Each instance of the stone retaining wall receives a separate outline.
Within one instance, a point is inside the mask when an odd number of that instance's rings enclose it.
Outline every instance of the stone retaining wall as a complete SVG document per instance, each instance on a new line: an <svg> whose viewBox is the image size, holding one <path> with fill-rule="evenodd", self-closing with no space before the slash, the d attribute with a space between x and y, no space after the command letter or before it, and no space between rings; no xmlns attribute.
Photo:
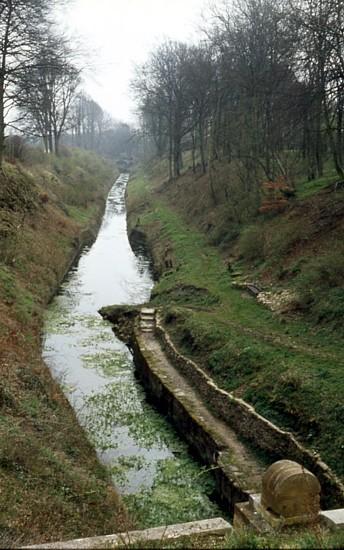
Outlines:
<svg viewBox="0 0 344 550"><path fill-rule="evenodd" d="M213 471L216 485L216 491L219 502L228 510L230 516L234 514L235 503L247 501L251 490L245 490L240 484L232 467L230 459L230 451L224 448L213 427L205 424L204 420L197 416L193 411L189 409L182 395L178 395L178 388L169 386L166 380L161 374L155 363L154 358L146 349L137 329L133 335L131 346L133 352L137 375L145 388L151 400L158 408L162 412L168 416L201 461L206 464L214 467Z"/></svg>
<svg viewBox="0 0 344 550"><path fill-rule="evenodd" d="M161 320L157 317L156 332L167 354L177 368L195 387L217 417L225 422L252 445L269 453L271 460L288 459L298 462L303 465L316 475L322 487L322 506L326 508L332 507L337 505L342 506L344 499L344 486L336 476L317 454L313 454L298 442L292 434L279 428L255 411L255 409L243 400L235 397L230 393L219 388L213 381L196 363L180 354L177 350L168 334L162 325Z"/></svg>

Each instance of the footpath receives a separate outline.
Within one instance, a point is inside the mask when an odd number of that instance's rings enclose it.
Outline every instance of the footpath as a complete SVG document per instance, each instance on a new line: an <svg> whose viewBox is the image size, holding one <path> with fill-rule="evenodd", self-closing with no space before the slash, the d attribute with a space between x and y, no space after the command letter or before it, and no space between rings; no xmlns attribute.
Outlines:
<svg viewBox="0 0 344 550"><path fill-rule="evenodd" d="M153 401L155 401L159 409L169 417L186 439L199 458L213 469L217 485L217 495L227 508L229 513L233 513L235 503L249 494L259 492L261 487L261 480L267 465L242 441L232 427L224 420L214 415L203 396L199 393L197 385L179 370L173 359L169 357L156 333L155 309L143 308L140 313L139 324L134 330L135 336L133 340L134 355L136 360L137 372Z"/></svg>
<svg viewBox="0 0 344 550"><path fill-rule="evenodd" d="M141 336L146 349L149 353L154 355L156 368L158 369L161 377L166 385L170 387L178 398L199 422L199 424L208 429L210 433L216 434L216 439L221 448L229 450L231 457L231 470L240 481L240 483L243 487L251 492L258 492L260 485L262 476L266 468L255 456L251 450L245 445L239 439L235 432L224 422L215 417L205 405L196 388L191 386L184 376L181 375L172 364L171 360L167 356L157 338L151 333L146 333Z"/></svg>

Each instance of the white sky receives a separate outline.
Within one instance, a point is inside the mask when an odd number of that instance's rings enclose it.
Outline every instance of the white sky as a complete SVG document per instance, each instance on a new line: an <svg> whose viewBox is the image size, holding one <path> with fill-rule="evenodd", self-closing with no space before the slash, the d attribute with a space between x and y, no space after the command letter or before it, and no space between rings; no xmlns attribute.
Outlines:
<svg viewBox="0 0 344 550"><path fill-rule="evenodd" d="M208 4L208 0L74 0L66 3L61 15L62 23L67 29L69 35L80 37L83 48L90 52L89 63L95 67L86 71L84 87L85 91L107 111L118 120L133 122L135 118L135 104L130 96L129 85L135 64L145 61L148 53L164 38L187 41L197 40L198 26L202 12Z"/></svg>

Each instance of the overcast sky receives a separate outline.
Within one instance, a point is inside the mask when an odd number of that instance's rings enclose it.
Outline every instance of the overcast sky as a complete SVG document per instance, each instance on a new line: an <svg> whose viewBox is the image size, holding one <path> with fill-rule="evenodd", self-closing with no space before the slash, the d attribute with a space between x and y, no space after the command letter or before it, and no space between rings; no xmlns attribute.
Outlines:
<svg viewBox="0 0 344 550"><path fill-rule="evenodd" d="M129 81L133 74L134 64L141 63L146 59L148 52L164 38L168 37L174 40L196 41L198 33L197 29L201 14L209 2L205 0L72 0L58 16L70 35L76 35L80 37L83 47L90 51L90 65L95 67L86 71L84 88L102 107L117 119L129 122L134 121L134 105L129 92Z"/></svg>

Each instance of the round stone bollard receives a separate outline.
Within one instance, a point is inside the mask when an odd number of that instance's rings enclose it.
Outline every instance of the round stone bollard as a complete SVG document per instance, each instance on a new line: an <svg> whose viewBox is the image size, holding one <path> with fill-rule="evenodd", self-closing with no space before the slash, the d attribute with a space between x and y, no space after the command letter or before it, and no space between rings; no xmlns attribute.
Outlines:
<svg viewBox="0 0 344 550"><path fill-rule="evenodd" d="M281 460L271 465L265 473L262 480L262 485L261 504L265 509L285 518L307 518L308 521L317 518L320 510L320 485L318 479L309 471L297 463L289 460Z"/></svg>

